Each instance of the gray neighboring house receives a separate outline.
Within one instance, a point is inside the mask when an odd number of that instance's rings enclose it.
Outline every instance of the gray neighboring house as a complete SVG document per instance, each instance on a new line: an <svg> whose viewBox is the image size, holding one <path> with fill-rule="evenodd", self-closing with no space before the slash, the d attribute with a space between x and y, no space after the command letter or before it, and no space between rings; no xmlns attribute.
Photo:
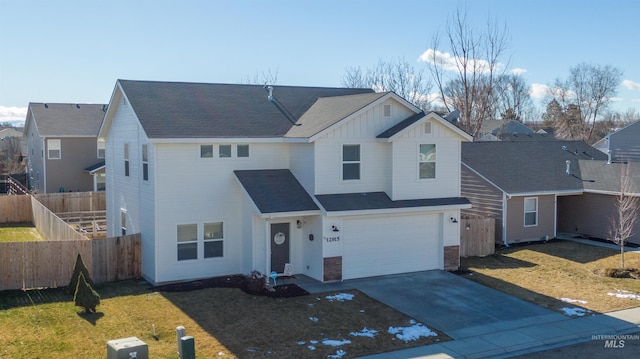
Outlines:
<svg viewBox="0 0 640 359"><path fill-rule="evenodd" d="M519 135L536 134L531 128L516 120L488 120L483 122L478 135L480 141L499 141L511 135Z"/></svg>
<svg viewBox="0 0 640 359"><path fill-rule="evenodd" d="M496 219L496 242L505 245L514 243L548 239L556 236L558 212L556 205L563 196L580 195L585 191L580 169L581 163L595 160L606 161L607 156L581 141L500 141L498 142L484 142L462 143L462 196L468 198L472 204L472 208L462 210L460 214L472 217L492 217Z"/></svg>
<svg viewBox="0 0 640 359"><path fill-rule="evenodd" d="M100 168L99 164L104 162L104 146L98 144L97 135L105 113L106 105L98 104L39 103L29 103L23 136L27 139L27 164L28 184L30 189L38 193L45 193L77 191L93 191L104 187L104 165Z"/></svg>
<svg viewBox="0 0 640 359"><path fill-rule="evenodd" d="M640 119L628 125L609 134L597 142L593 144L593 147L610 156L609 161L612 162L622 162L627 161L640 162Z"/></svg>
<svg viewBox="0 0 640 359"><path fill-rule="evenodd" d="M627 165L622 163L609 163L605 161L586 161L580 160L580 167L581 177L585 179L583 195L567 196L558 198L558 231L578 235L584 237L592 237L602 239L610 238L610 219L616 215L616 200L620 194L621 176ZM633 183L631 191L627 194L640 199L640 162L628 162L629 173ZM640 218L636 220L634 234L627 241L640 245Z"/></svg>

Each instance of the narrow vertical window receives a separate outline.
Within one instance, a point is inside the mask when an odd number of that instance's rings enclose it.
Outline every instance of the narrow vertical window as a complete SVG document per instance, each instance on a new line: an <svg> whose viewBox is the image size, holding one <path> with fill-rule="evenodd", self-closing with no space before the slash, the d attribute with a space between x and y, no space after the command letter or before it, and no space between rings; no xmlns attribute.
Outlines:
<svg viewBox="0 0 640 359"><path fill-rule="evenodd" d="M148 145L143 143L142 148L142 160L143 176L143 180L147 181L148 179Z"/></svg>
<svg viewBox="0 0 640 359"><path fill-rule="evenodd" d="M224 239L223 222L214 222L210 223L204 223L204 258L208 258L223 257L223 243Z"/></svg>
<svg viewBox="0 0 640 359"><path fill-rule="evenodd" d="M383 107L383 117L387 118L391 117L391 105L389 104L384 104Z"/></svg>
<svg viewBox="0 0 640 359"><path fill-rule="evenodd" d="M360 179L360 145L343 145L343 151L342 155L343 163L343 180L356 180Z"/></svg>
<svg viewBox="0 0 640 359"><path fill-rule="evenodd" d="M60 159L61 157L61 143L60 139L48 139L47 142L47 147L48 159Z"/></svg>
<svg viewBox="0 0 640 359"><path fill-rule="evenodd" d="M538 198L534 197L529 198L524 198L524 226L537 226L538 212Z"/></svg>
<svg viewBox="0 0 640 359"><path fill-rule="evenodd" d="M129 177L129 166L130 168L129 161L129 145L130 144L126 143L124 145L124 168L125 176Z"/></svg>
<svg viewBox="0 0 640 359"><path fill-rule="evenodd" d="M187 224L183 225L177 225L177 257L178 261L185 260L197 259L197 224Z"/></svg>
<svg viewBox="0 0 640 359"><path fill-rule="evenodd" d="M436 178L436 144L420 144L419 165L419 178L423 179Z"/></svg>
<svg viewBox="0 0 640 359"><path fill-rule="evenodd" d="M127 215L126 217L127 212L125 209L121 209L121 235L126 235L127 231Z"/></svg>
<svg viewBox="0 0 640 359"><path fill-rule="evenodd" d="M97 145L97 158L101 159L105 158L105 142L101 140L98 140Z"/></svg>

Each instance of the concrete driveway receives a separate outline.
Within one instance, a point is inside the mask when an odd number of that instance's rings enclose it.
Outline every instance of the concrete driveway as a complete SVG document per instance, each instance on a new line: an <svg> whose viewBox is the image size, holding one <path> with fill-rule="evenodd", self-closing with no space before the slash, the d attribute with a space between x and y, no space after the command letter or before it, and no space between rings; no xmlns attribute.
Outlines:
<svg viewBox="0 0 640 359"><path fill-rule="evenodd" d="M312 293L351 289L358 289L369 296L406 314L427 325L442 331L454 339L458 339L497 332L566 319L563 315L481 285L448 272L435 270L361 279L349 280L343 282L323 284L306 277L296 278L295 283Z"/></svg>

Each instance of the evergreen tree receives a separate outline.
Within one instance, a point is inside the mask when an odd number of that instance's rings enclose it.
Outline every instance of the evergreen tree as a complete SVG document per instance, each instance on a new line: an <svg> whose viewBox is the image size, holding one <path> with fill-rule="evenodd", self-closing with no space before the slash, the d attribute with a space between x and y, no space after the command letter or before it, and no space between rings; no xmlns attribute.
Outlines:
<svg viewBox="0 0 640 359"><path fill-rule="evenodd" d="M87 281L81 272L77 281L77 286L75 291L74 298L75 305L84 308L85 313L96 313L96 306L100 304L100 296L92 287Z"/></svg>
<svg viewBox="0 0 640 359"><path fill-rule="evenodd" d="M93 282L86 267L83 262L80 254L78 253L76 261L74 265L73 271L69 285L67 287L67 292L71 294L75 293L77 287L79 276L82 274L89 285L92 287L95 286Z"/></svg>

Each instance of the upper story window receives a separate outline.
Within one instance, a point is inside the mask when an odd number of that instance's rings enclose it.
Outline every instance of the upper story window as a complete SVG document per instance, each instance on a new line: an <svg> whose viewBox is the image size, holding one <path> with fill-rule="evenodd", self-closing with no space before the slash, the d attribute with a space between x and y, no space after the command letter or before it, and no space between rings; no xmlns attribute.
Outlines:
<svg viewBox="0 0 640 359"><path fill-rule="evenodd" d="M383 117L388 118L392 117L391 116L391 112L392 108L390 104L384 104L383 107Z"/></svg>
<svg viewBox="0 0 640 359"><path fill-rule="evenodd" d="M129 145L130 144L126 143L124 145L124 166L125 176L129 177L129 170L130 166L129 161Z"/></svg>
<svg viewBox="0 0 640 359"><path fill-rule="evenodd" d="M213 158L213 145L200 145L200 157L203 158Z"/></svg>
<svg viewBox="0 0 640 359"><path fill-rule="evenodd" d="M98 140L97 145L97 158L105 158L105 142L101 140Z"/></svg>
<svg viewBox="0 0 640 359"><path fill-rule="evenodd" d="M432 132L432 126L431 122L425 122L424 125L424 134L431 134Z"/></svg>
<svg viewBox="0 0 640 359"><path fill-rule="evenodd" d="M536 197L524 198L524 227L531 226L537 226L538 222L538 198Z"/></svg>
<svg viewBox="0 0 640 359"><path fill-rule="evenodd" d="M237 157L241 158L245 158L249 157L249 145L247 144L243 145L237 145Z"/></svg>
<svg viewBox="0 0 640 359"><path fill-rule="evenodd" d="M343 180L360 180L360 157L360 145L343 145L342 158L343 162L342 167L343 176Z"/></svg>
<svg viewBox="0 0 640 359"><path fill-rule="evenodd" d="M142 162L143 176L143 180L147 181L149 176L148 163L148 145L143 143L142 148Z"/></svg>
<svg viewBox="0 0 640 359"><path fill-rule="evenodd" d="M436 144L420 144L419 149L420 152L419 157L419 179L428 179L436 177Z"/></svg>
<svg viewBox="0 0 640 359"><path fill-rule="evenodd" d="M219 157L222 158L229 158L232 156L231 147L232 149L231 145L219 145Z"/></svg>
<svg viewBox="0 0 640 359"><path fill-rule="evenodd" d="M61 143L60 139L48 139L47 142L47 147L48 159L61 159Z"/></svg>

